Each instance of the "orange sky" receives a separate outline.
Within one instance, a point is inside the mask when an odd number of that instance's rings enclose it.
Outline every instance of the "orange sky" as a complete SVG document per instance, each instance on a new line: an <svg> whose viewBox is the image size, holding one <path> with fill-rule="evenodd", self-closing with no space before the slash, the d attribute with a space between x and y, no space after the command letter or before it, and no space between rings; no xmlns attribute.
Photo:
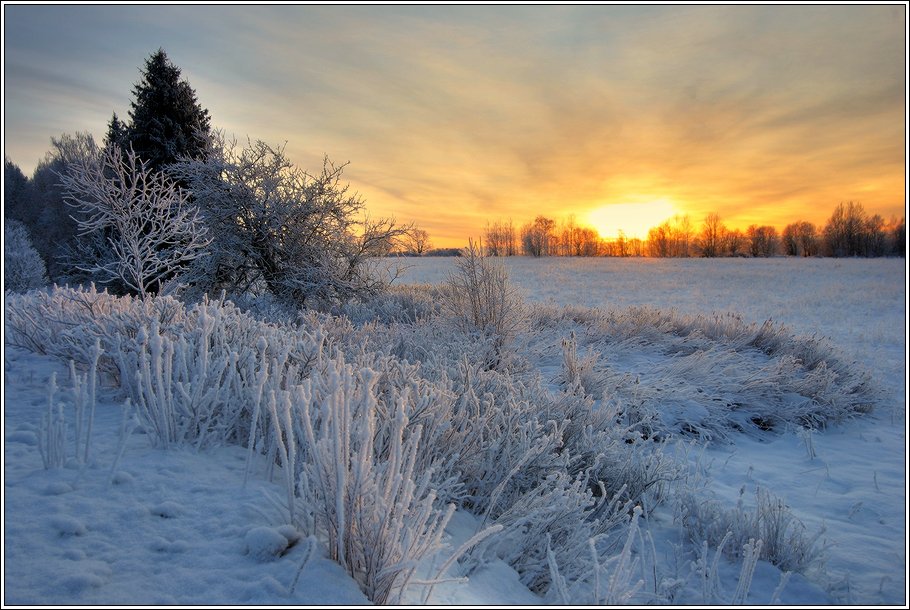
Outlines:
<svg viewBox="0 0 910 610"><path fill-rule="evenodd" d="M510 218L519 225L541 213L560 220L571 214L607 235L640 233L675 213L688 214L697 226L707 213L717 212L728 225L771 224L780 227L799 218L822 224L839 201L857 200L871 213L902 216L905 205L906 145L905 4L870 6L435 6L409 7L321 6L230 7L226 6L82 7L5 5L5 153L29 174L53 137L63 132L91 131L100 139L112 111L127 115L131 87L145 58L161 45L181 68L218 127L232 135L286 145L291 158L304 168L317 168L324 153L337 162L351 161L345 176L364 198L372 216L389 215L427 228L436 247L459 246L481 234L485 221Z"/></svg>

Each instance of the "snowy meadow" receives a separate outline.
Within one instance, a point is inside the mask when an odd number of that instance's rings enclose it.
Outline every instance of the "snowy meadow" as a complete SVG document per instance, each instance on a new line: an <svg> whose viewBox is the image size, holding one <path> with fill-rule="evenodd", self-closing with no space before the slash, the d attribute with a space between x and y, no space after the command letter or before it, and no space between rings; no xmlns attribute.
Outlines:
<svg viewBox="0 0 910 610"><path fill-rule="evenodd" d="M520 257L499 260L409 258L387 261L408 267L387 294L321 311L288 312L263 301L184 303L169 297L137 299L68 288L5 296L5 604L351 604L356 603L571 604L906 604L905 455L906 264L904 259L535 259Z"/></svg>

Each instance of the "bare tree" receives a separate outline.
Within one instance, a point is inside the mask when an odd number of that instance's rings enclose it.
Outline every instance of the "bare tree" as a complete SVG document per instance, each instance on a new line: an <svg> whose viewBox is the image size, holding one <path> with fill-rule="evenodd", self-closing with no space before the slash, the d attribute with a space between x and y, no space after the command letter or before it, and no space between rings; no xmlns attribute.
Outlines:
<svg viewBox="0 0 910 610"><path fill-rule="evenodd" d="M403 236L403 241L405 246L408 251L421 257L425 252L431 248L429 233L426 230L415 227Z"/></svg>
<svg viewBox="0 0 910 610"><path fill-rule="evenodd" d="M684 215L681 217L678 216L674 217L674 224L672 233L674 245L674 256L681 257L690 257L690 248L693 230L691 221L689 215Z"/></svg>
<svg viewBox="0 0 910 610"><path fill-rule="evenodd" d="M799 256L808 257L816 255L818 251L816 229L814 225L807 221L797 221L786 226L782 235L782 241L785 253L789 256Z"/></svg>
<svg viewBox="0 0 910 610"><path fill-rule="evenodd" d="M511 219L507 221L497 220L494 224L487 223L485 234L485 242L488 256L511 256L516 255L515 230Z"/></svg>
<svg viewBox="0 0 910 610"><path fill-rule="evenodd" d="M895 216L890 221L887 228L890 243L889 254L893 255L902 256L906 256L906 240L905 217L899 219Z"/></svg>
<svg viewBox="0 0 910 610"><path fill-rule="evenodd" d="M183 271L187 264L200 256L210 240L206 239L206 229L199 216L197 209L188 203L186 193L163 173L146 168L131 149L125 153L117 146L106 148L96 162L82 158L69 163L65 174L60 175L65 201L79 211L78 226L80 235L103 235L110 252L110 258L95 261L81 268L97 277L102 283L121 282L130 290L142 295L158 291L164 283Z"/></svg>
<svg viewBox="0 0 910 610"><path fill-rule="evenodd" d="M828 254L835 257L848 256L859 256L863 254L863 234L867 220L866 213L862 205L857 202L850 201L846 203L840 203L835 209L824 230L824 236L825 246Z"/></svg>
<svg viewBox="0 0 910 610"><path fill-rule="evenodd" d="M648 235L648 251L650 256L662 258L671 256L671 235L669 221L650 229Z"/></svg>
<svg viewBox="0 0 910 610"><path fill-rule="evenodd" d="M740 229L733 229L728 232L724 241L724 250L731 256L740 256L744 251L746 238L745 237Z"/></svg>
<svg viewBox="0 0 910 610"><path fill-rule="evenodd" d="M718 213L711 213L706 217L700 234L697 241L697 245L703 257L715 257L720 255L722 251L724 238L727 231L725 225L721 222Z"/></svg>
<svg viewBox="0 0 910 610"><path fill-rule="evenodd" d="M553 255L555 238L554 234L555 222L551 219L541 216L537 216L533 222L526 225L522 228L521 233L522 248L526 254L536 257Z"/></svg>
<svg viewBox="0 0 910 610"><path fill-rule="evenodd" d="M747 234L750 242L749 249L752 256L757 257L768 257L772 256L777 252L778 244L778 238L776 229L772 226L762 226L752 225L747 229Z"/></svg>

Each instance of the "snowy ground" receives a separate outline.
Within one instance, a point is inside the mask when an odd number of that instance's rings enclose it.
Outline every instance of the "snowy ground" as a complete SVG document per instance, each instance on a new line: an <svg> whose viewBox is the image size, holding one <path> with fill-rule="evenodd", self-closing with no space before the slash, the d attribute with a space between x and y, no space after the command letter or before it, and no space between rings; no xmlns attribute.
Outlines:
<svg viewBox="0 0 910 610"><path fill-rule="evenodd" d="M243 487L245 450L230 447L204 451L151 449L143 434L132 434L114 469L122 412L112 389L101 390L89 465L44 471L37 445L38 423L46 408L48 380L55 371L62 395L69 382L66 367L51 359L16 349L4 349L4 604L367 604L354 582L316 546L290 593L297 571L311 553L309 542L282 539L282 515L269 498L280 494L280 485L255 476ZM801 332L828 336L858 363L872 370L888 394L876 413L810 436L794 432L757 438L744 436L731 446L713 446L692 459L708 469L710 491L730 505L759 485L773 491L811 531L826 527L828 569L810 579L794 574L780 598L788 604L906 604L905 260L582 260L506 259L512 278L532 301L613 308L644 304L689 313L734 311L757 323L771 317ZM429 601L446 604L534 604L542 601L522 586L509 566L493 563L474 574L469 582L438 585ZM683 577L691 572L669 513L657 511L650 522L665 578ZM452 259L411 259L403 282L440 282L451 267ZM753 581L749 603L768 604L781 572L761 561ZM448 529L456 545L477 527L469 515L459 514ZM720 571L728 599L740 567L723 561ZM405 600L419 603L423 588L415 587ZM678 603L698 603L683 592Z"/></svg>
<svg viewBox="0 0 910 610"><path fill-rule="evenodd" d="M887 394L882 406L873 414L810 436L816 457L810 459L805 438L795 433L759 440L743 437L732 448L712 447L702 459L711 464L712 491L734 504L744 486L749 494L757 484L774 491L811 530L826 527L829 600L813 600L817 603L906 604L906 276L905 259L681 259L538 259L519 257L502 259L514 281L529 301L608 308L644 305L685 313L736 312L752 323L771 319L788 325L800 334L818 334L829 338L860 366L870 369ZM402 283L439 283L452 271L453 258L408 259Z"/></svg>

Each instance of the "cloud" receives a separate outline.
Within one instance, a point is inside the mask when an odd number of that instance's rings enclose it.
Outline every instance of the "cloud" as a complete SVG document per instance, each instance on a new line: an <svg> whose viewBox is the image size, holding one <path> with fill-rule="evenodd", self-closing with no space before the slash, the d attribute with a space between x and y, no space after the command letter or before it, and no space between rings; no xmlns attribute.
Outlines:
<svg viewBox="0 0 910 610"><path fill-rule="evenodd" d="M391 215L429 227L437 244L462 243L488 220L512 217L518 224L540 213L558 218L633 198L669 199L696 217L716 210L732 224L751 222L763 213L769 222L785 222L807 212L818 223L838 201L861 195L868 209L903 206L904 29L906 7L810 6L444 6L390 7L345 6L161 7L7 7L8 32L21 32L6 39L7 82L21 91L9 97L7 150L46 149L48 134L37 145L12 141L32 138L41 116L76 114L72 132L94 120L98 137L112 108L125 115L129 89L145 56L163 45L212 113L214 124L238 136L288 144L288 153L303 167L316 167L325 153L337 162L352 162L345 173L375 215Z"/></svg>

